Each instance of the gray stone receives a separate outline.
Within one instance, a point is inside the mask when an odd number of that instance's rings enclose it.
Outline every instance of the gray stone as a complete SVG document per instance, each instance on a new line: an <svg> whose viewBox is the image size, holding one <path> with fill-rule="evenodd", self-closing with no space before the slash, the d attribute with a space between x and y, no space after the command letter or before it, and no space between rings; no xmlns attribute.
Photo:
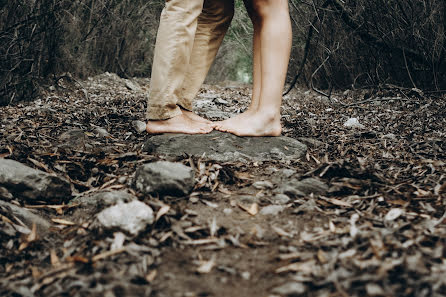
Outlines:
<svg viewBox="0 0 446 297"><path fill-rule="evenodd" d="M272 291L272 293L281 295L282 296L298 296L305 293L307 289L305 285L299 282L291 282L275 288Z"/></svg>
<svg viewBox="0 0 446 297"><path fill-rule="evenodd" d="M31 168L13 160L4 159L0 159L0 186L8 190L14 197L29 200L42 200L54 203L59 203L67 201L72 198L70 185L68 181L57 176L49 174L45 172Z"/></svg>
<svg viewBox="0 0 446 297"><path fill-rule="evenodd" d="M100 137L109 137L111 136L109 132L105 129L101 127L96 127L94 130L95 134Z"/></svg>
<svg viewBox="0 0 446 297"><path fill-rule="evenodd" d="M280 205L268 205L270 206L263 207L260 212L261 215L276 215L283 211L285 208L284 206Z"/></svg>
<svg viewBox="0 0 446 297"><path fill-rule="evenodd" d="M290 199L287 195L283 194L277 194L271 198L271 202L274 204L283 205L283 204L287 204L290 200Z"/></svg>
<svg viewBox="0 0 446 297"><path fill-rule="evenodd" d="M365 128L365 126L359 122L358 118L350 118L344 123L344 127L351 128L356 128L361 129Z"/></svg>
<svg viewBox="0 0 446 297"><path fill-rule="evenodd" d="M120 202L130 202L138 198L124 190L118 191L110 191L105 190L93 193L87 195L79 195L69 202L72 204L81 204L83 211L90 211L94 212L105 207L112 206Z"/></svg>
<svg viewBox="0 0 446 297"><path fill-rule="evenodd" d="M128 89L133 91L140 92L141 90L141 88L137 82L126 79L125 80L125 85Z"/></svg>
<svg viewBox="0 0 446 297"><path fill-rule="evenodd" d="M303 212L306 213L311 213L317 211L318 207L314 199L309 199L307 200L297 208L295 209L293 213L299 213Z"/></svg>
<svg viewBox="0 0 446 297"><path fill-rule="evenodd" d="M281 193L290 195L299 196L306 196L312 193L316 195L322 195L326 194L329 188L324 182L317 178L308 178L300 181L293 179L283 184L280 189Z"/></svg>
<svg viewBox="0 0 446 297"><path fill-rule="evenodd" d="M228 101L221 98L216 98L214 101L218 104L226 106L229 106L230 104Z"/></svg>
<svg viewBox="0 0 446 297"><path fill-rule="evenodd" d="M145 164L139 167L136 172L134 184L137 190L146 194L157 193L172 196L184 196L188 194L192 191L194 184L194 172L191 168L181 164L164 161L160 161L158 162Z"/></svg>
<svg viewBox="0 0 446 297"><path fill-rule="evenodd" d="M200 157L204 154L206 158L222 162L241 161L239 162L255 161L278 160L293 160L301 158L306 153L307 147L297 140L287 137L238 137L232 134L213 131L213 133L197 135L171 134L167 134L152 136L145 144L143 149L148 152L172 157L181 156L185 154Z"/></svg>
<svg viewBox="0 0 446 297"><path fill-rule="evenodd" d="M31 210L6 202L0 200L0 209L7 211L7 213L16 217L25 224L30 233L34 223L36 226L37 234L40 236L47 234L51 225L46 219L38 215L35 211Z"/></svg>
<svg viewBox="0 0 446 297"><path fill-rule="evenodd" d="M141 231L145 230L147 226L153 223L154 219L153 210L146 204L137 200L135 200L129 203L119 203L116 205L105 209L97 215L97 219L102 226L106 228L118 228L133 235L138 235Z"/></svg>
<svg viewBox="0 0 446 297"><path fill-rule="evenodd" d="M134 121L132 121L132 126L134 130L138 133L142 133L146 131L146 123L142 121L136 120Z"/></svg>
<svg viewBox="0 0 446 297"><path fill-rule="evenodd" d="M59 140L61 144L60 146L64 148L77 149L84 149L87 143L87 137L84 131L81 129L74 128L67 131L63 133L59 136Z"/></svg>
<svg viewBox="0 0 446 297"><path fill-rule="evenodd" d="M295 174L296 174L296 170L285 168L284 168L279 171L284 177L289 178Z"/></svg>

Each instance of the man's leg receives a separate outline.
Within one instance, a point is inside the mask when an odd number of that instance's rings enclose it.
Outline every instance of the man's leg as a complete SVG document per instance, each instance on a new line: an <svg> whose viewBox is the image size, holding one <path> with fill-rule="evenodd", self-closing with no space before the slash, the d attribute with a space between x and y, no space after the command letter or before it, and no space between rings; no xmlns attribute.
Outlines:
<svg viewBox="0 0 446 297"><path fill-rule="evenodd" d="M219 48L230 25L234 12L234 0L205 0L203 10L198 19L198 24L188 70L181 88L179 89L178 96L179 99L178 104L182 109L184 114L197 121L210 122L200 117L192 112L192 103L205 79L206 76L217 54Z"/></svg>
<svg viewBox="0 0 446 297"><path fill-rule="evenodd" d="M179 101L178 92L185 78L189 64L198 22L198 17L201 13L203 8L203 0L167 0L160 19L160 24L157 36L154 59L152 67L152 72L147 111L146 116L148 121L146 130L150 133L185 133L192 134L209 132L213 129L209 124L199 123L184 115L180 108L177 105Z"/></svg>
<svg viewBox="0 0 446 297"><path fill-rule="evenodd" d="M260 71L256 70L256 66L254 61L254 88L253 95L258 94L255 90L259 88L260 92L258 96L258 103L255 101L257 97L253 97L253 103L245 114L217 123L214 127L218 130L232 133L241 136L277 136L281 134L280 113L282 95L283 87L285 82L291 46L291 25L288 8L288 2L285 0L247 0L248 4L252 6L252 19L254 27L254 41L258 38L258 43L254 42L254 57L259 54L260 66ZM258 85L260 81L260 89Z"/></svg>

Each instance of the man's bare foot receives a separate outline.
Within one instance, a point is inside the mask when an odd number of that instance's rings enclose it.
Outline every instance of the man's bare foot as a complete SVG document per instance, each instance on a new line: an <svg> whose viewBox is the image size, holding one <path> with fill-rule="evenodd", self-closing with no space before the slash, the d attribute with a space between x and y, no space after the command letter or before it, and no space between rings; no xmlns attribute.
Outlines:
<svg viewBox="0 0 446 297"><path fill-rule="evenodd" d="M224 132L228 132L234 134L238 136L280 136L282 129L279 117L273 117L267 116L259 112L254 112L248 111L244 113L237 116L214 124L214 129Z"/></svg>
<svg viewBox="0 0 446 297"><path fill-rule="evenodd" d="M195 113L181 108L182 113L186 116L192 120L197 122L211 124L212 122L196 114Z"/></svg>
<svg viewBox="0 0 446 297"><path fill-rule="evenodd" d="M164 120L152 120L148 121L146 127L146 131L150 134L175 133L190 134L206 134L212 132L213 128L210 124L196 121L191 119L187 116L183 114L177 116L170 119Z"/></svg>

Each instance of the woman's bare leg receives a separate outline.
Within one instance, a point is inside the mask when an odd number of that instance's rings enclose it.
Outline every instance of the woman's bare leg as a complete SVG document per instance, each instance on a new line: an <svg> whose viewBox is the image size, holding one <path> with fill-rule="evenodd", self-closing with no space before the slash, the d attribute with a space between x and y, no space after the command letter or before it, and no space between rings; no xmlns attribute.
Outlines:
<svg viewBox="0 0 446 297"><path fill-rule="evenodd" d="M260 22L257 21L255 17L254 12L252 0L244 0L244 3L249 16L253 24L254 29L253 40L253 79L252 96L250 104L247 110L243 115L255 113L259 105L260 96L261 88L261 54L260 47L261 49L260 40Z"/></svg>
<svg viewBox="0 0 446 297"><path fill-rule="evenodd" d="M281 134L280 111L283 88L285 82L291 46L291 25L288 8L288 2L284 0L250 0L252 4L253 10L252 18L254 26L254 77L253 96L251 104L247 111L241 115L235 117L215 124L215 128L220 131L229 132L239 136L277 136ZM260 63L260 67L256 68L256 56Z"/></svg>

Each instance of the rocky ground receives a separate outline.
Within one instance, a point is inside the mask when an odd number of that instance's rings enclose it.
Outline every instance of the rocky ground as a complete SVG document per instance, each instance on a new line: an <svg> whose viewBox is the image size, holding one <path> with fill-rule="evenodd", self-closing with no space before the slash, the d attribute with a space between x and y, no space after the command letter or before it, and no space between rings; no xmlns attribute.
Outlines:
<svg viewBox="0 0 446 297"><path fill-rule="evenodd" d="M446 135L446 96L390 87L374 91L347 91L335 94L329 99L307 90L296 90L284 98L283 113L284 134L279 138L240 138L217 132L202 136L159 135L151 137L140 131L145 109L145 94L149 81L142 79L125 80L108 73L80 82L65 78L49 89L37 101L0 108L0 296L160 296L170 297L217 296L446 296ZM249 100L249 87L229 84L203 87L195 110L214 121L243 111Z"/></svg>

